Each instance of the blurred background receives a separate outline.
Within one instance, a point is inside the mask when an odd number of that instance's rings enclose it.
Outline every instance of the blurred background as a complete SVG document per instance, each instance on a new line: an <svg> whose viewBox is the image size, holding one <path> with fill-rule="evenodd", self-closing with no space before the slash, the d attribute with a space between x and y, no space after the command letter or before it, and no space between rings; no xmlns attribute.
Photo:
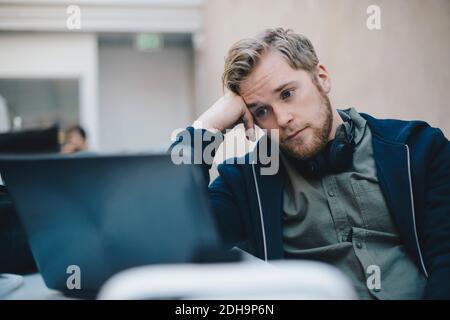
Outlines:
<svg viewBox="0 0 450 320"><path fill-rule="evenodd" d="M172 131L190 124L222 94L221 77L225 55L229 47L237 40L254 35L269 27L286 27L306 35L311 39L321 60L328 68L333 82L331 101L338 108L354 107L359 111L383 118L422 119L450 134L450 69L448 64L450 55L450 1L446 0L338 0L93 0L18 0L14 1L0 0L0 131L45 127L57 123L64 129L79 124L86 130L90 150L104 152L159 150L169 146ZM381 30L369 30L366 24L369 15L366 10L373 3L380 8Z"/></svg>

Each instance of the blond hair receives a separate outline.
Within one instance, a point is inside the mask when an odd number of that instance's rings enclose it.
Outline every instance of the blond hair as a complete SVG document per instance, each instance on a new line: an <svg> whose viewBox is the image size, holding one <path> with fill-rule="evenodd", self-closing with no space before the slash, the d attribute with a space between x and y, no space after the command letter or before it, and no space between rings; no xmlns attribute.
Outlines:
<svg viewBox="0 0 450 320"><path fill-rule="evenodd" d="M254 37L241 40L234 44L229 50L225 62L224 72L222 78L223 86L235 93L240 95L240 87L242 82L250 73L260 60L263 55L270 50L275 50L281 53L292 68L306 70L312 74L319 62L314 47L308 38L289 29L276 28L274 29L268 29Z"/></svg>

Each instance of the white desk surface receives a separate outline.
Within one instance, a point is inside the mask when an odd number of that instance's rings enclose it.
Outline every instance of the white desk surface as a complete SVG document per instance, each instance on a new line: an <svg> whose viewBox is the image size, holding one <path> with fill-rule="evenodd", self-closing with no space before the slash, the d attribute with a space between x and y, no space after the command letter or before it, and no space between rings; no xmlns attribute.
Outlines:
<svg viewBox="0 0 450 320"><path fill-rule="evenodd" d="M6 296L1 298L8 300L66 300L71 298L65 296L58 291L52 290L47 288L42 277L39 273L37 273L24 276L24 283L19 287Z"/></svg>
<svg viewBox="0 0 450 320"><path fill-rule="evenodd" d="M356 298L351 282L338 270L330 266L320 263L308 261L276 261L269 264L261 262L248 262L203 265L191 264L155 265L138 267L122 271L115 275L104 284L98 298L103 299L165 299L169 297L181 297L231 299L352 299ZM55 290L47 289L41 274L36 273L24 276L22 284L12 291L4 295L0 299L13 300L68 300L72 299ZM22 279L16 277L16 283L20 283Z"/></svg>

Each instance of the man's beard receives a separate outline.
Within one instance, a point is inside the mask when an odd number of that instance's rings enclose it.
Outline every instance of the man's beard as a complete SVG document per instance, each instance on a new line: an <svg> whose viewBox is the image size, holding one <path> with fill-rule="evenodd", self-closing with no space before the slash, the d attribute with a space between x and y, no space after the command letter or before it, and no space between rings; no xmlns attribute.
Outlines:
<svg viewBox="0 0 450 320"><path fill-rule="evenodd" d="M328 142L332 126L333 116L330 102L328 96L318 87L321 98L320 112L318 124L306 124L315 126L310 126L307 130L312 130L307 134L312 135L312 141L310 137L307 137L308 142L304 141L304 137L300 137L293 141L285 141L281 143L281 149L296 159L303 160L310 159L324 149Z"/></svg>

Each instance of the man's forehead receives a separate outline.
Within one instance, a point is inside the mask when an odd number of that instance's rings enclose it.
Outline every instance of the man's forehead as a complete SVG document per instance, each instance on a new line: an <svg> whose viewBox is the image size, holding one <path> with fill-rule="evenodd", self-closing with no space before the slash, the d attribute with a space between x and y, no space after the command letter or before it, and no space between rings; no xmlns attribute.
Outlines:
<svg viewBox="0 0 450 320"><path fill-rule="evenodd" d="M241 95L247 105L263 103L265 100L269 99L272 95L277 93L275 90L279 88L288 82L292 82L296 78L294 74L296 70L292 69L288 63L280 56L281 60L274 63L271 63L275 61L270 61L266 64L262 60L262 64L257 67L242 83L241 88Z"/></svg>
<svg viewBox="0 0 450 320"><path fill-rule="evenodd" d="M262 56L261 60L255 68L241 84L241 94L244 100L254 100L267 94L271 94L274 89L283 84L289 75L295 72L281 55L280 53L271 51Z"/></svg>

